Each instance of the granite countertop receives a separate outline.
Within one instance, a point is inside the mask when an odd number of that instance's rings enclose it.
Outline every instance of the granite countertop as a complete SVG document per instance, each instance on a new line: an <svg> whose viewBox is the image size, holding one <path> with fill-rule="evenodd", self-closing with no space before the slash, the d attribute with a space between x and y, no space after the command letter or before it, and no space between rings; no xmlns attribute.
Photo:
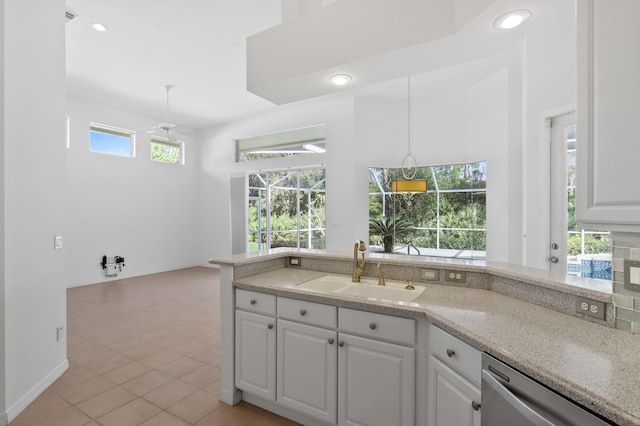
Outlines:
<svg viewBox="0 0 640 426"><path fill-rule="evenodd" d="M412 302L389 302L350 296L338 296L325 292L298 288L297 284L328 274L321 272L285 268L234 280L234 286L278 295L334 304L339 306L426 319L464 340L480 350L491 354L537 380L618 424L640 426L640 383L637 379L640 366L640 336L599 325L487 290L420 283L426 287L425 291ZM511 269L489 264L485 268L520 277L528 274L526 268L515 267ZM573 285L547 277L534 275L529 279L542 281L544 285ZM595 291L587 281L585 288L588 292ZM211 262L232 265L236 262L224 263L218 259ZM478 267L472 264L455 264L461 266Z"/></svg>

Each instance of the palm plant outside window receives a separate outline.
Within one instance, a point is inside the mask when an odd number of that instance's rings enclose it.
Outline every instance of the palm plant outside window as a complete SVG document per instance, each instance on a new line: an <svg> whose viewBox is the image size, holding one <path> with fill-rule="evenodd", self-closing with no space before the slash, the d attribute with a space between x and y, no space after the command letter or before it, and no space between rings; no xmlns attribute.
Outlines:
<svg viewBox="0 0 640 426"><path fill-rule="evenodd" d="M249 174L249 194L248 207L249 217L248 252L257 251L280 247L322 249L326 248L325 225L325 168L312 168L310 169L275 171Z"/></svg>
<svg viewBox="0 0 640 426"><path fill-rule="evenodd" d="M438 256L484 259L486 255L486 161L472 163L440 166L418 167L416 173L416 179L427 179L427 193L419 194L392 193L391 182L402 176L401 169L385 168L370 168L369 200L370 236L370 245L376 247L381 251ZM389 233L393 242L389 245ZM387 238L383 235L386 230Z"/></svg>

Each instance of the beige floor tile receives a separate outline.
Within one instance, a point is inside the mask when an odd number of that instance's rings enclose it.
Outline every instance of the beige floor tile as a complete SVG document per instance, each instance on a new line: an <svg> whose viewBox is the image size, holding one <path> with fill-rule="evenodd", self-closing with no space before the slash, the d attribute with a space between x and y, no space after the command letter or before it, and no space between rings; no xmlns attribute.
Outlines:
<svg viewBox="0 0 640 426"><path fill-rule="evenodd" d="M173 377L169 375L156 370L151 370L123 384L122 387L139 396L141 396L173 380Z"/></svg>
<svg viewBox="0 0 640 426"><path fill-rule="evenodd" d="M213 345L206 346L206 348L192 352L189 357L197 360L211 365L215 365L219 367L220 359L218 352L218 348Z"/></svg>
<svg viewBox="0 0 640 426"><path fill-rule="evenodd" d="M258 414L242 406L231 406L221 403L217 409L195 424L198 426L225 426L229 425L238 426L256 426L258 425L257 421L260 419Z"/></svg>
<svg viewBox="0 0 640 426"><path fill-rule="evenodd" d="M183 357L183 356L172 351L164 349L162 349L146 357L139 359L140 362L153 368L158 368L165 365L177 360Z"/></svg>
<svg viewBox="0 0 640 426"><path fill-rule="evenodd" d="M89 416L94 419L99 417L136 399L136 395L120 387L115 387L86 400L78 404L76 407Z"/></svg>
<svg viewBox="0 0 640 426"><path fill-rule="evenodd" d="M83 363L83 366L95 373L101 375L131 363L132 359L128 358L117 353L112 354L114 355L104 358L100 358L88 360Z"/></svg>
<svg viewBox="0 0 640 426"><path fill-rule="evenodd" d="M168 411L183 420L189 423L195 423L209 414L219 407L221 404L216 397L206 392L200 390L168 408Z"/></svg>
<svg viewBox="0 0 640 426"><path fill-rule="evenodd" d="M122 351L121 354L129 358L136 360L140 360L144 358L148 357L159 352L162 348L158 345L152 342L148 342L150 343L145 343L125 351Z"/></svg>
<svg viewBox="0 0 640 426"><path fill-rule="evenodd" d="M175 379L170 382L144 395L143 398L164 409L166 409L196 392L198 388L194 386L176 379Z"/></svg>
<svg viewBox="0 0 640 426"><path fill-rule="evenodd" d="M107 379L116 384L120 385L147 372L151 370L151 368L147 366L136 361L133 361L128 364L121 367L115 369L103 375Z"/></svg>
<svg viewBox="0 0 640 426"><path fill-rule="evenodd" d="M157 414L161 411L159 408L140 398L139 398L120 407L97 419L98 423L104 426L135 426L149 419Z"/></svg>
<svg viewBox="0 0 640 426"><path fill-rule="evenodd" d="M176 360L157 369L174 377L179 377L184 375L204 365L202 362L192 359L188 357L183 357Z"/></svg>
<svg viewBox="0 0 640 426"><path fill-rule="evenodd" d="M209 345L199 341L191 339L191 341L170 347L169 349L175 352L180 354L189 356L191 354L201 350L206 349Z"/></svg>
<svg viewBox="0 0 640 426"><path fill-rule="evenodd" d="M189 426L189 424L172 415L164 411L160 413L141 424L140 426Z"/></svg>
<svg viewBox="0 0 640 426"><path fill-rule="evenodd" d="M98 375L84 367L80 366L76 363L70 362L70 368L59 378L54 382L50 388L55 391L61 388L77 384L88 380L97 377Z"/></svg>
<svg viewBox="0 0 640 426"><path fill-rule="evenodd" d="M211 393L216 396L219 396L221 385L221 379L217 379L219 380L216 380L210 384L201 389L205 391Z"/></svg>
<svg viewBox="0 0 640 426"><path fill-rule="evenodd" d="M51 390L47 390L39 396L33 402L28 409L19 414L12 424L36 424L40 421L53 413L72 406L70 404Z"/></svg>
<svg viewBox="0 0 640 426"><path fill-rule="evenodd" d="M180 377L180 381L181 380L198 387L201 388L205 387L221 377L221 372L219 368L212 366L208 365L204 365Z"/></svg>
<svg viewBox="0 0 640 426"><path fill-rule="evenodd" d="M114 384L100 376L98 376L83 382L54 390L57 393L71 404L76 404L101 393L113 387Z"/></svg>
<svg viewBox="0 0 640 426"><path fill-rule="evenodd" d="M142 424L146 426L183 425L193 423L235 426L245 424L261 426L295 425L295 423L245 403L232 408L218 402L220 385L219 308L219 272L208 268L187 268L187 269L67 289L67 351L70 367L58 380L15 419L10 426L125 426ZM139 393L146 392L141 399L126 387ZM180 380L184 375L191 383ZM69 401L78 401L74 406Z"/></svg>
<svg viewBox="0 0 640 426"><path fill-rule="evenodd" d="M91 421L91 419L79 410L73 406L69 406L56 411L48 413L42 413L38 417L27 420L18 416L11 424L11 426L33 426L37 425L48 426L83 426Z"/></svg>

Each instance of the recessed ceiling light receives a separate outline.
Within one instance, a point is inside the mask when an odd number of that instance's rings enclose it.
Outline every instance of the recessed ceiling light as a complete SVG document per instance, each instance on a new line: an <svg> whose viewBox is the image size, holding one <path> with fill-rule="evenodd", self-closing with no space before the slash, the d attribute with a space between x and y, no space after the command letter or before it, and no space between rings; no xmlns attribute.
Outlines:
<svg viewBox="0 0 640 426"><path fill-rule="evenodd" d="M331 76L329 80L336 85L341 86L346 84L350 82L352 78L350 75L346 74L338 74Z"/></svg>
<svg viewBox="0 0 640 426"><path fill-rule="evenodd" d="M500 30L507 29L511 29L516 27L522 24L528 20L531 16L531 12L527 10L523 9L521 10L515 10L502 15L495 20L493 24L494 28Z"/></svg>
<svg viewBox="0 0 640 426"><path fill-rule="evenodd" d="M91 25L91 27L100 32L104 32L108 30L108 27L105 25L101 23L97 22L93 22L89 25Z"/></svg>

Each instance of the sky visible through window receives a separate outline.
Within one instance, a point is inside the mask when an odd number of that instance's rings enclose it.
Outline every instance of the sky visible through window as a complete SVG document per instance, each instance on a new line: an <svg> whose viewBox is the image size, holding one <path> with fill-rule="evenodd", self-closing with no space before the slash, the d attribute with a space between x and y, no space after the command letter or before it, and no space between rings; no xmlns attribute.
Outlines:
<svg viewBox="0 0 640 426"><path fill-rule="evenodd" d="M93 130L90 131L90 151L100 153L129 157L131 157L131 138L129 137L105 133Z"/></svg>

